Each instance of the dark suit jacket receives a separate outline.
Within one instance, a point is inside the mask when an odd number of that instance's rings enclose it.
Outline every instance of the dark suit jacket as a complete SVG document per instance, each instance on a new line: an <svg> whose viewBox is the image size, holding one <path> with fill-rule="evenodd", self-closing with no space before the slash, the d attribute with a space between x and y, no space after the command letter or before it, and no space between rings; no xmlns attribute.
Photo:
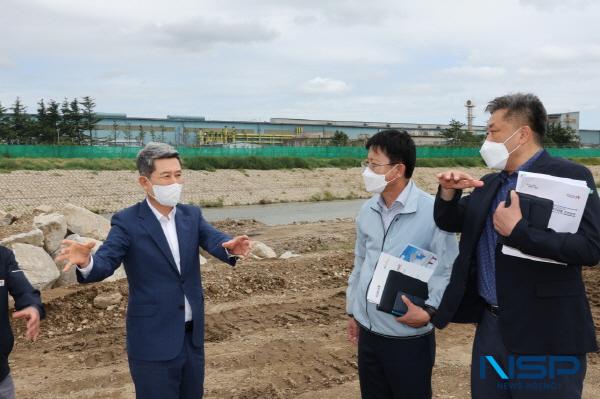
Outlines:
<svg viewBox="0 0 600 399"><path fill-rule="evenodd" d="M193 344L202 348L204 340L204 297L200 274L199 251L200 246L217 258L234 266L236 258L229 258L221 244L229 240L229 236L215 229L203 217L199 207L178 204L175 219L179 245L181 273L179 272L160 224L145 200L115 214L111 222L111 229L106 240L93 257L94 264L90 274L84 279L78 270L78 282L85 283L100 281L111 275L123 262L128 279L129 289L129 299L126 322L128 356L133 359L149 361L163 361L175 358L182 350L185 331L184 294L190 303L193 319Z"/></svg>
<svg viewBox="0 0 600 399"><path fill-rule="evenodd" d="M13 347L14 339L11 327L8 306L8 293L15 299L15 309L18 310L31 306L37 307L40 313L40 318L44 318L45 312L40 297L40 292L32 287L22 270L20 270L14 256L13 252L7 248L0 246L0 350L0 382L9 374L8 357Z"/></svg>
<svg viewBox="0 0 600 399"><path fill-rule="evenodd" d="M496 281L498 304L500 309L499 320L500 331L505 345L511 352L527 354L581 354L598 350L595 330L581 274L582 265L596 265L600 260L600 202L593 178L589 170L583 166L563 159L552 157L546 151L534 162L529 171L586 181L590 191L579 230L575 233L559 233L549 229L536 229L523 219L517 224L510 236L505 238L506 244L534 256L554 259L569 264L564 266L503 255L500 251L501 243L496 247ZM499 173L483 176L484 186L461 198L462 193L458 191L452 201L443 201L438 193L433 214L437 225L443 230L461 233L458 256L455 261L450 282L445 292L439 309L432 322L441 329L451 321L467 323L480 322L485 303L478 293L477 281L478 265L476 247L483 230L494 197L500 184Z"/></svg>

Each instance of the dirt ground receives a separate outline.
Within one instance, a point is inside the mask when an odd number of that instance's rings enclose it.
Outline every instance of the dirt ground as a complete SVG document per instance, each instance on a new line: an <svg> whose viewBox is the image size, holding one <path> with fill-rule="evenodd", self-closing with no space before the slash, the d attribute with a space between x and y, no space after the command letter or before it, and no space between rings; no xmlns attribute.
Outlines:
<svg viewBox="0 0 600 399"><path fill-rule="evenodd" d="M207 301L206 312L206 398L262 399L299 398L305 399L324 398L346 399L359 397L356 350L345 338L344 293L353 258L354 224L349 220L343 221L268 227L255 222L221 222L217 226L232 233L244 233L271 246L279 253L289 249L303 256L287 260L247 260L233 269L212 259L203 268L203 278ZM18 397L23 399L90 398L122 399L135 397L129 373L125 349L124 315L126 310L127 282L121 282L65 287L43 292L49 316L43 323L41 337L35 344L24 341L22 324L15 325L18 337L11 359ZM433 380L434 398L469 398L470 351L474 328L469 325L452 325L437 333L437 355ZM586 269L585 277L597 327L600 319L600 269ZM600 356L590 355L584 398L600 398ZM115 309L101 311L92 307L92 300L98 292L123 292L124 298Z"/></svg>

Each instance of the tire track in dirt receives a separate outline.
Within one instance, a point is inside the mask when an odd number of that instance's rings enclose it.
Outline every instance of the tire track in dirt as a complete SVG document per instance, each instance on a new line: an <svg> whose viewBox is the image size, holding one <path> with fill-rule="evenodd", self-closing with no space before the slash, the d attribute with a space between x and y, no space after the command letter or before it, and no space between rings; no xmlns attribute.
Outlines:
<svg viewBox="0 0 600 399"><path fill-rule="evenodd" d="M207 397L238 399L267 398L291 398L303 393L347 383L357 378L357 371L355 351L345 340L343 334L346 318L344 310L345 297L343 288L314 291L309 295L300 295L296 297L268 297L264 303L254 303L243 306L225 309L207 309L207 382ZM231 387L231 381L236 381L235 388Z"/></svg>

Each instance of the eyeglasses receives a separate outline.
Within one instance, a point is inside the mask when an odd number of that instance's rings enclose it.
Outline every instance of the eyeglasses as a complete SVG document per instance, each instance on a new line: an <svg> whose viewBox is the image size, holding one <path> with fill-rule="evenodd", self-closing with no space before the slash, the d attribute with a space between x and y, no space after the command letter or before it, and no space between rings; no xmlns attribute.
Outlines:
<svg viewBox="0 0 600 399"><path fill-rule="evenodd" d="M361 166L364 168L369 168L372 170L379 167L393 165L399 164L402 162L396 162L385 164L378 164L367 161L369 160L364 160L362 161L361 162Z"/></svg>

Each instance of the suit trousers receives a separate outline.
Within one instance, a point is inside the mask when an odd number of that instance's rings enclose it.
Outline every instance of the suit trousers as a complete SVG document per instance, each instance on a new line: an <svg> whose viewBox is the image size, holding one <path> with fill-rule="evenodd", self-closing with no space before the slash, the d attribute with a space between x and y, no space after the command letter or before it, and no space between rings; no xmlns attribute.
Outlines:
<svg viewBox="0 0 600 399"><path fill-rule="evenodd" d="M435 331L422 336L402 338L385 337L371 332L361 327L359 335L358 350L358 364L361 395L362 399L426 399L432 397L431 381L432 371L435 359Z"/></svg>
<svg viewBox="0 0 600 399"><path fill-rule="evenodd" d="M504 344L500 333L498 317L485 309L481 322L477 326L472 355L471 374L472 399L576 399L581 398L586 371L586 355L574 355L567 358L556 357L556 363L549 362L549 356L541 355L526 357L508 351ZM494 361L504 374L498 373L490 363ZM569 369L569 373L560 375L558 371L562 367ZM554 367L556 376L551 376L550 367ZM524 374L536 374L536 378L528 378ZM561 364L561 358L569 361ZM542 374L546 374L546 378L539 378ZM572 365L578 363L578 368ZM519 360L523 362L519 367Z"/></svg>
<svg viewBox="0 0 600 399"><path fill-rule="evenodd" d="M165 361L145 361L133 359L129 359L130 372L133 380L137 399L200 399L203 395L204 373L204 348L195 348L192 343L192 331L186 331L182 349L178 356L171 360Z"/></svg>

